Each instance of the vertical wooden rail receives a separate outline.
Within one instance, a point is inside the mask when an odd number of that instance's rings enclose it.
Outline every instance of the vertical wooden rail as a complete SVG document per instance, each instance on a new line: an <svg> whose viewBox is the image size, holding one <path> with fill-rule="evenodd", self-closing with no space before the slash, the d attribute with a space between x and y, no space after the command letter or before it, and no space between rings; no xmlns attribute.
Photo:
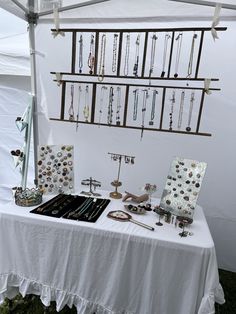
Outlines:
<svg viewBox="0 0 236 314"><path fill-rule="evenodd" d="M123 31L120 32L119 41L119 47L118 54L117 69L117 76L120 76L121 61L122 55L122 51L123 35Z"/></svg>
<svg viewBox="0 0 236 314"><path fill-rule="evenodd" d="M172 34L171 46L170 50L169 61L168 69L167 78L171 77L170 76L171 67L172 61L173 50L174 44L175 35L175 31L173 31Z"/></svg>
<svg viewBox="0 0 236 314"><path fill-rule="evenodd" d="M64 120L65 103L66 87L66 82L64 81L62 82L61 97L61 108L60 119L63 120Z"/></svg>
<svg viewBox="0 0 236 314"><path fill-rule="evenodd" d="M200 132L199 131L200 126L201 118L203 107L205 95L205 90L202 90L202 94L201 99L199 110L198 118L197 122L196 133Z"/></svg>
<svg viewBox="0 0 236 314"><path fill-rule="evenodd" d="M162 129L162 127L164 112L165 101L166 93L166 89L164 86L163 90L162 99L162 105L160 118L160 122L159 129Z"/></svg>
<svg viewBox="0 0 236 314"><path fill-rule="evenodd" d="M89 122L94 123L95 112L96 104L96 90L97 84L95 83L93 83L92 93L92 97L91 112L91 121Z"/></svg>
<svg viewBox="0 0 236 314"><path fill-rule="evenodd" d="M97 75L98 71L97 67L98 65L98 57L99 41L99 33L100 32L96 31L95 40L95 53L94 68L94 75Z"/></svg>
<svg viewBox="0 0 236 314"><path fill-rule="evenodd" d="M71 73L74 74L75 72L76 56L76 39L77 35L76 31L73 31L72 34L72 54L71 69Z"/></svg>
<svg viewBox="0 0 236 314"><path fill-rule="evenodd" d="M148 39L148 36L149 34L147 30L145 33L145 36L144 46L143 55L142 68L141 77L143 78L145 74L146 57L147 53Z"/></svg>
<svg viewBox="0 0 236 314"><path fill-rule="evenodd" d="M203 44L204 38L204 33L205 33L203 29L201 32L201 36L200 41L198 54L196 66L195 77L196 80L198 78L198 74L199 70L201 57Z"/></svg>
<svg viewBox="0 0 236 314"><path fill-rule="evenodd" d="M129 93L130 85L127 85L126 88L125 101L124 110L123 125L124 126L126 126L127 115L128 107Z"/></svg>

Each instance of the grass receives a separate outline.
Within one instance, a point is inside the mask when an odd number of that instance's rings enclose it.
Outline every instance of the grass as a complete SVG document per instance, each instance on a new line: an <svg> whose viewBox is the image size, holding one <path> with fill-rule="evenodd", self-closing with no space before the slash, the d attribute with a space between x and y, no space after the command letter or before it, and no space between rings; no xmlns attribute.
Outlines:
<svg viewBox="0 0 236 314"><path fill-rule="evenodd" d="M55 302L51 303L50 307L46 308L43 306L38 296L28 295L24 298L19 295L12 300L6 299L4 303L0 308L0 314L33 314L31 313L38 314L56 314L56 307ZM226 271L222 270L219 270L220 277L220 281L223 287L225 295L226 303L222 305L216 304L216 314L236 314L236 273ZM71 310L67 307L58 313L62 314L78 314L74 306Z"/></svg>

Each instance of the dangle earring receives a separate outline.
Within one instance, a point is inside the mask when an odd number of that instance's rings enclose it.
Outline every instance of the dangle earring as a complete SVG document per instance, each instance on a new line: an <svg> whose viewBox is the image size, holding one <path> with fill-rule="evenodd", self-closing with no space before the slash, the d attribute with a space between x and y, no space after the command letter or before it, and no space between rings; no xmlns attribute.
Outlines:
<svg viewBox="0 0 236 314"><path fill-rule="evenodd" d="M75 120L74 113L74 84L71 84L71 94L70 92L71 99L71 103L68 111L69 117L69 121L73 121Z"/></svg>
<svg viewBox="0 0 236 314"><path fill-rule="evenodd" d="M90 50L88 58L88 66L90 70L89 69L89 73L91 76L94 72L95 58L95 41L94 36L95 35L91 34L90 45Z"/></svg>
<svg viewBox="0 0 236 314"><path fill-rule="evenodd" d="M82 73L83 61L83 36L81 33L79 41L79 73Z"/></svg>
<svg viewBox="0 0 236 314"><path fill-rule="evenodd" d="M89 89L88 85L86 85L85 94L85 103L83 111L85 122L90 122L88 121L89 117L89 113L90 113L88 101L89 99L88 100L89 96Z"/></svg>

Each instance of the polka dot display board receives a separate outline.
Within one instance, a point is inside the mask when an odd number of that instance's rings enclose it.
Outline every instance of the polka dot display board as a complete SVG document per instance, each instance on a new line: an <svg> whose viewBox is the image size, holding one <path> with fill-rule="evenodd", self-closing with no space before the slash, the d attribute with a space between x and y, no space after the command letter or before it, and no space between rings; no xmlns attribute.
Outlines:
<svg viewBox="0 0 236 314"><path fill-rule="evenodd" d="M160 206L175 215L193 218L194 211L199 194L202 182L205 172L207 164L203 162L176 157L172 162L169 174L167 177L167 181L161 199Z"/></svg>
<svg viewBox="0 0 236 314"><path fill-rule="evenodd" d="M70 193L74 192L74 174L73 170L74 162L73 154L74 148L70 145L48 145L46 146L40 146L38 149L38 180L39 188L43 189L44 194L56 194L66 192Z"/></svg>

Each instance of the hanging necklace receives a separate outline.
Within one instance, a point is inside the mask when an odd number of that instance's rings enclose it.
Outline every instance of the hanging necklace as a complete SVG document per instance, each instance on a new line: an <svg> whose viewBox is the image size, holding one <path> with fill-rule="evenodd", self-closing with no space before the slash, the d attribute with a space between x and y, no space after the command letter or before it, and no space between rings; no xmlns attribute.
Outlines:
<svg viewBox="0 0 236 314"><path fill-rule="evenodd" d="M189 61L188 66L187 78L191 78L193 67L194 52L195 46L195 42L197 38L197 34L194 32L193 34L191 46Z"/></svg>
<svg viewBox="0 0 236 314"><path fill-rule="evenodd" d="M133 92L134 96L134 100L133 115L133 121L136 121L137 119L138 107L139 93L139 89L135 89Z"/></svg>
<svg viewBox="0 0 236 314"><path fill-rule="evenodd" d="M82 89L81 86L79 86L78 91L78 104L77 111L76 120L77 118L76 122L77 120L76 125L76 131L78 130L79 120L79 113L81 98Z"/></svg>
<svg viewBox="0 0 236 314"><path fill-rule="evenodd" d="M112 124L113 112L113 102L114 92L114 88L112 87L110 87L109 97L108 112L107 120L107 124L110 125Z"/></svg>
<svg viewBox="0 0 236 314"><path fill-rule="evenodd" d="M154 123L155 114L156 100L156 96L158 93L158 91L157 90L153 90L152 99L152 103L151 114L150 118L149 125L153 125Z"/></svg>
<svg viewBox="0 0 236 314"><path fill-rule="evenodd" d="M79 73L82 73L83 61L83 37L81 33L79 41Z"/></svg>
<svg viewBox="0 0 236 314"><path fill-rule="evenodd" d="M104 97L105 90L107 90L107 87L106 86L102 86L101 88L100 99L99 116L99 128L101 123L103 111Z"/></svg>
<svg viewBox="0 0 236 314"><path fill-rule="evenodd" d="M129 61L130 45L130 34L128 33L126 37L126 44L125 55L124 70L124 76L128 76L129 68Z"/></svg>
<svg viewBox="0 0 236 314"><path fill-rule="evenodd" d="M180 130L182 125L183 110L185 97L185 91L182 91L181 94L180 105L179 110L178 125L177 123L178 130Z"/></svg>
<svg viewBox="0 0 236 314"><path fill-rule="evenodd" d="M165 36L164 44L163 57L162 69L161 78L164 78L165 74L166 61L167 55L168 42L171 37L168 33Z"/></svg>
<svg viewBox="0 0 236 314"><path fill-rule="evenodd" d="M190 128L191 123L193 108L193 106L195 98L195 93L196 92L192 91L190 101L189 113L188 118L188 123L186 129L187 132L190 132L191 130L191 126Z"/></svg>
<svg viewBox="0 0 236 314"><path fill-rule="evenodd" d="M139 33L136 39L135 45L136 45L135 59L135 63L133 69L133 73L135 76L136 77L138 76L138 72L139 60L139 55L140 39L140 35Z"/></svg>
<svg viewBox="0 0 236 314"><path fill-rule="evenodd" d="M112 65L112 71L113 73L116 72L117 66L117 54L118 38L118 34L114 34L113 41L113 50Z"/></svg>
<svg viewBox="0 0 236 314"><path fill-rule="evenodd" d="M68 111L69 117L69 121L73 121L75 120L74 115L74 105L73 107L74 99L74 84L71 84L70 97L71 95L71 103Z"/></svg>
<svg viewBox="0 0 236 314"><path fill-rule="evenodd" d="M88 85L86 85L85 94L85 103L83 111L85 122L88 122L89 114L89 110L90 112L89 107L88 101L89 99L89 89Z"/></svg>
<svg viewBox="0 0 236 314"><path fill-rule="evenodd" d="M103 81L105 72L105 60L106 44L106 35L104 34L102 35L101 46L100 56L99 73L98 79L101 83Z"/></svg>
<svg viewBox="0 0 236 314"><path fill-rule="evenodd" d="M151 77L153 73L154 69L155 58L156 48L156 42L158 38L156 35L156 33L153 33L152 39L151 52L150 60L149 75L149 84L151 84Z"/></svg>
<svg viewBox="0 0 236 314"><path fill-rule="evenodd" d="M141 141L143 137L144 128L145 124L145 116L146 112L147 100L149 96L148 91L146 88L144 91L143 89L143 97L142 112L142 124L141 129L142 127L141 132Z"/></svg>
<svg viewBox="0 0 236 314"><path fill-rule="evenodd" d="M174 78L177 78L178 76L178 72L180 57L181 52L182 44L183 33L181 31L181 34L180 32L176 38L177 44L176 56L175 65L175 71Z"/></svg>
<svg viewBox="0 0 236 314"><path fill-rule="evenodd" d="M91 34L90 45L90 50L88 58L88 64L89 70L90 68L89 74L92 75L94 71L95 57L95 43L94 36L95 35Z"/></svg>
<svg viewBox="0 0 236 314"><path fill-rule="evenodd" d="M170 118L169 125L169 130L172 130L173 120L174 107L176 99L175 98L175 90L172 91L172 96L170 100L171 102L171 107L169 115L169 120Z"/></svg>
<svg viewBox="0 0 236 314"><path fill-rule="evenodd" d="M118 125L119 127L120 123L120 117L121 101L121 89L118 85L117 90L117 99L116 114L116 125Z"/></svg>

